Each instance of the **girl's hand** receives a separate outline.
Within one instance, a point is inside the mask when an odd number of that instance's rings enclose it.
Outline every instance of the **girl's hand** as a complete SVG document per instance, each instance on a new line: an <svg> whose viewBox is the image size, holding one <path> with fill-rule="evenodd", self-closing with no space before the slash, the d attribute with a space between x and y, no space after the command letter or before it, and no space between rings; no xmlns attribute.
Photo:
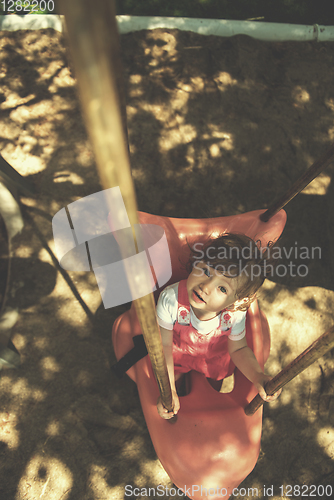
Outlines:
<svg viewBox="0 0 334 500"><path fill-rule="evenodd" d="M280 395L282 391L282 389L281 389L271 396L267 395L265 389L265 385L273 378L263 373L258 375L258 377L254 384L259 393L259 394L264 401L269 402L276 400Z"/></svg>
<svg viewBox="0 0 334 500"><path fill-rule="evenodd" d="M163 405L161 401L161 396L159 396L157 403L157 409L160 416L164 419L170 419L176 415L180 409L180 405L179 398L177 394L175 389L172 389L172 393L173 411L169 412L168 411Z"/></svg>

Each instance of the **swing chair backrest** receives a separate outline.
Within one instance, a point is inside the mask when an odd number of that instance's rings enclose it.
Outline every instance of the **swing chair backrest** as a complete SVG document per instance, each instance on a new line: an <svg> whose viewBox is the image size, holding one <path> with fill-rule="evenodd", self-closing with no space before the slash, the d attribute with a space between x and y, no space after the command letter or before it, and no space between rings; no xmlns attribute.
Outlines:
<svg viewBox="0 0 334 500"><path fill-rule="evenodd" d="M230 233L243 234L251 238L255 241L259 241L261 248L265 247L271 242L276 242L282 233L286 220L286 213L282 210L267 222L262 222L259 217L266 210L259 210L246 213L224 217L201 219L183 219L166 217L153 215L142 212L139 212L139 219L141 224L155 224L161 226L164 230L167 238L170 254L172 270L172 276L166 285L174 283L186 278L188 274L186 266L191 255L191 247L196 243L204 243L211 237L217 237L223 233ZM155 293L156 299L161 290Z"/></svg>

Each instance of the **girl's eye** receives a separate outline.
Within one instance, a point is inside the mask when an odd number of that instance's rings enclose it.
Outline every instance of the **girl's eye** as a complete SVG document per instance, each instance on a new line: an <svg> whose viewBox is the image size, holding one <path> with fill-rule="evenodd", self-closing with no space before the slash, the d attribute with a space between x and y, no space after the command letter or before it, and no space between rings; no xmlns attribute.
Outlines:
<svg viewBox="0 0 334 500"><path fill-rule="evenodd" d="M225 287L224 286L220 286L219 288L222 293L227 294L227 291Z"/></svg>
<svg viewBox="0 0 334 500"><path fill-rule="evenodd" d="M205 267L204 269L204 273L209 277L211 277L211 275L209 269Z"/></svg>

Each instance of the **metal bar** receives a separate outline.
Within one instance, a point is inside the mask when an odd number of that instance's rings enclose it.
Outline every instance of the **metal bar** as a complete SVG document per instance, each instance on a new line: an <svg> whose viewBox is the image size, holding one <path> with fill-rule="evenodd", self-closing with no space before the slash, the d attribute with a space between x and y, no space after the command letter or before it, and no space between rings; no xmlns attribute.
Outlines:
<svg viewBox="0 0 334 500"><path fill-rule="evenodd" d="M66 25L85 121L94 150L97 167L103 189L119 186L131 225L138 224L136 196L132 179L127 143L124 132L124 119L122 123L120 102L117 92L115 69L118 47L117 41L114 0L107 0L70 0L61 0L61 8L65 15ZM164 406L170 411L172 410L172 399L169 379L160 334L155 312L155 301L152 293L134 301L136 310ZM136 269L139 283L149 279L142 269ZM126 240L121 238L124 245L121 249L122 255L128 257ZM134 277L129 274L130 270L126 269L129 280Z"/></svg>
<svg viewBox="0 0 334 500"><path fill-rule="evenodd" d="M311 167L297 180L289 190L270 207L259 218L264 222L266 222L283 208L313 180L331 163L334 161L334 142L327 151L322 155L320 159L313 163Z"/></svg>
<svg viewBox="0 0 334 500"><path fill-rule="evenodd" d="M294 360L289 364L271 380L266 384L265 388L267 395L272 395L293 379L295 377L307 368L315 361L334 347L334 326L331 328L315 341L302 353ZM253 415L262 405L265 401L258 394L245 408L246 415Z"/></svg>
<svg viewBox="0 0 334 500"><path fill-rule="evenodd" d="M2 177L8 182L16 187L20 190L30 195L36 195L36 190L33 184L27 179L19 174L0 154L0 177Z"/></svg>

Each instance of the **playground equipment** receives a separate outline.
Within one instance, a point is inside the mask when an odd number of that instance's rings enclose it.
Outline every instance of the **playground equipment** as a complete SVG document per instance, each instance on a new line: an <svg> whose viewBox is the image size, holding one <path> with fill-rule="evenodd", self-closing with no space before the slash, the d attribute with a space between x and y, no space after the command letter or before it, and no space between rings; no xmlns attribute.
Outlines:
<svg viewBox="0 0 334 500"><path fill-rule="evenodd" d="M145 418L158 456L175 484L184 489L191 487L191 498L204 498L211 487L211 498L224 498L247 476L254 466L258 457L261 434L261 410L250 417L245 416L244 409L257 391L237 370L235 374L235 389L229 394L218 394L199 373L191 373L191 392L182 398L180 411L174 425L160 418L155 407L159 391L164 405L168 410L173 409L169 381L155 311L153 293L134 301L131 310L116 321L113 330L113 339L116 356L120 358L134 347L132 338L143 333L149 356L141 360L127 372L137 383ZM116 81L115 69L119 64L114 6L112 2L96 1L92 12L90 2L75 0L69 3L64 0L62 6L66 20L85 118L94 150L103 188L120 187L127 213L132 227L140 222L158 224L164 228L171 251L173 275L171 281L175 282L183 277L178 260L179 252L185 250L186 235L199 241L211 230L242 232L260 241L264 246L270 241L276 241L284 227L285 219L284 210L277 213L277 207L283 204L279 201L267 223L264 211L217 219L193 220L172 219L142 214L138 216L124 131L125 115L121 118L122 93L117 99L117 88L122 89L121 81ZM269 352L269 330L265 319L254 302L247 315L247 339L261 365L265 362ZM309 182L331 161L333 154L333 145L327 156L314 166ZM121 243L121 251L126 261L128 244L134 242L138 248L136 237L134 233ZM142 269L137 269L135 277L140 284L148 279ZM133 278L128 267L129 282ZM295 190L290 199L299 191Z"/></svg>
<svg viewBox="0 0 334 500"><path fill-rule="evenodd" d="M126 372L137 384L142 407L153 444L161 462L173 482L184 491L190 486L191 498L198 499L205 497L205 491L210 491L210 498L227 498L255 466L259 455L262 424L262 411L258 412L250 418L245 415L244 408L257 392L254 387L240 372L236 370L234 387L232 393L222 394L213 389L202 374L191 372L191 390L189 394L180 398L181 406L176 422L172 425L157 414L156 404L159 393L147 355ZM188 245L191 241L202 242L213 232L220 233L224 231L242 233L260 241L265 246L268 242L277 240L285 225L286 215L283 209L267 223L260 221L260 215L265 211L256 211L235 216L210 219L178 219L156 216L144 213L138 213L141 224L157 224L164 229L170 249L173 273L170 282L173 283L185 278L187 273L181 264L190 258L190 250ZM246 328L246 339L262 368L269 354L270 345L269 328L265 317L255 301L247 313ZM140 335L141 331L134 305L130 310L117 319L113 326L112 337L116 358L120 359L134 347L133 337Z"/></svg>
<svg viewBox="0 0 334 500"><path fill-rule="evenodd" d="M16 191L17 189L26 192L33 193L33 189L29 182L17 173L0 155L0 179L4 179L5 183L0 182L0 274L1 278L0 301L0 370L5 367L12 368L17 368L20 364L20 356L10 339L11 335L11 330L18 318L18 311L14 308L7 306L7 299L9 295L11 271L12 240L16 234L20 232L23 227L23 221L19 206L14 196L9 187Z"/></svg>

